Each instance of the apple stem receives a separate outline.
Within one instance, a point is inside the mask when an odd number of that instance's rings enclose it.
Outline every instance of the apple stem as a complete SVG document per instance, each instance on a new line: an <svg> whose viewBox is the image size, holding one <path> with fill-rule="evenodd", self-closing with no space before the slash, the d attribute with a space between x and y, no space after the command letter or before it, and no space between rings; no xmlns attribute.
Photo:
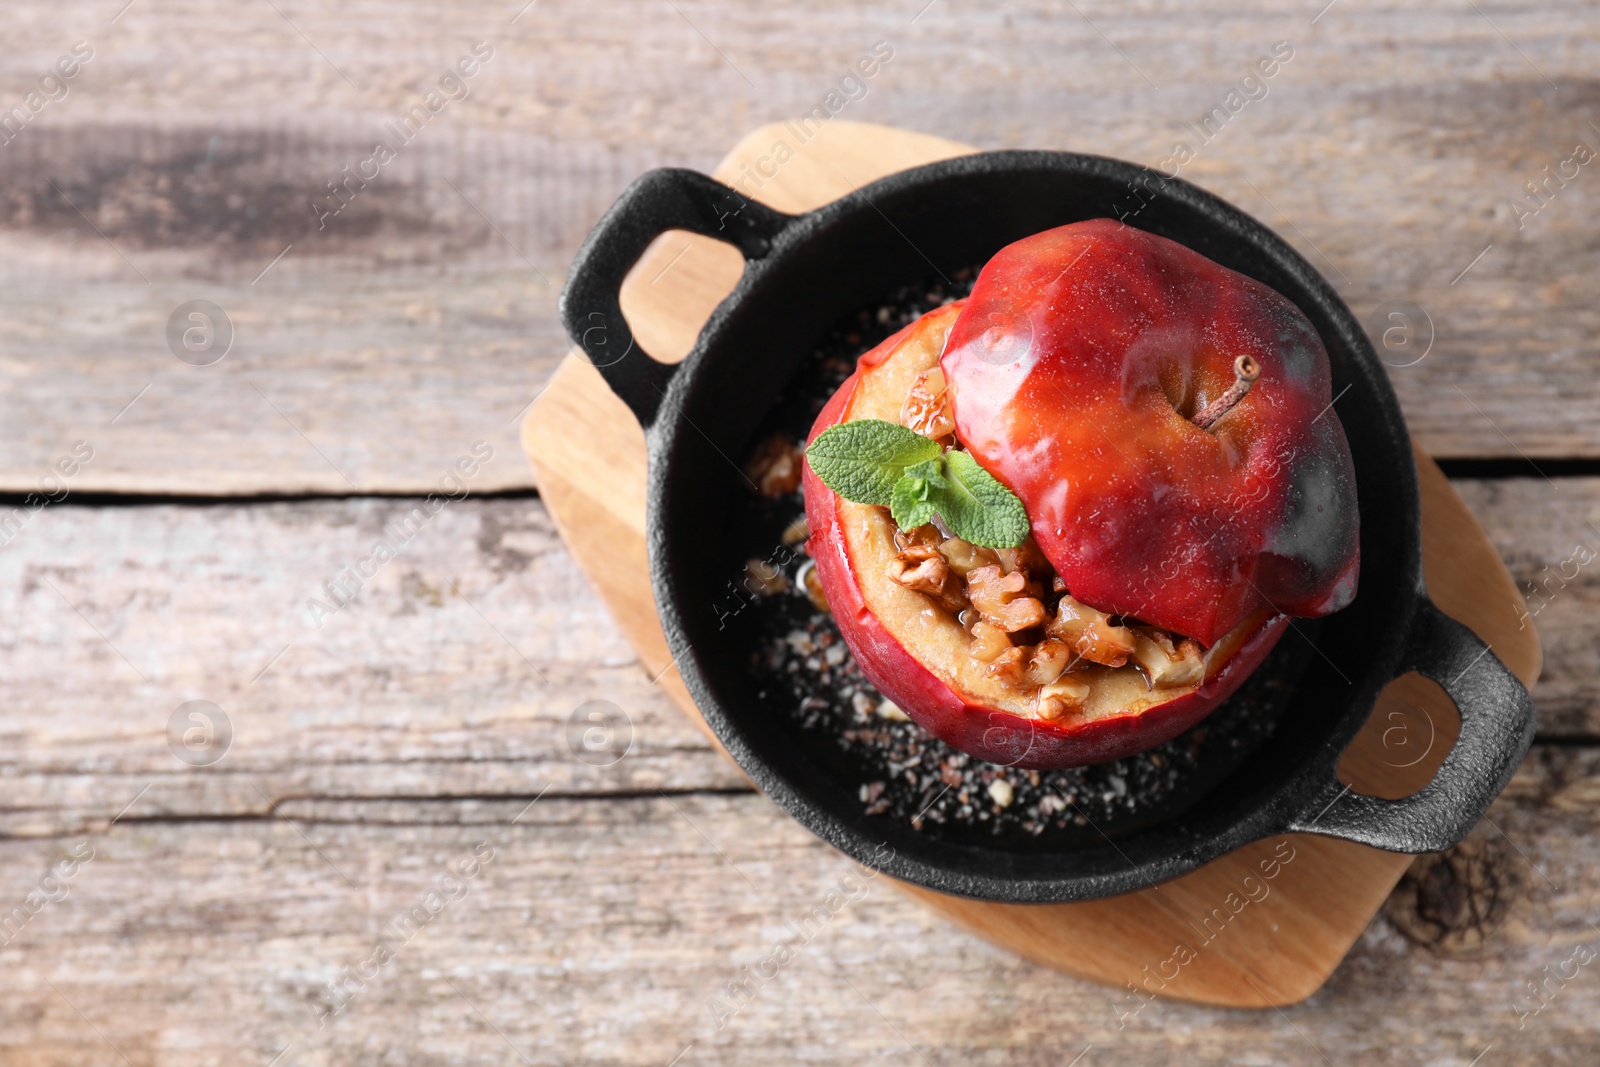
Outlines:
<svg viewBox="0 0 1600 1067"><path fill-rule="evenodd" d="M1202 430L1208 430L1246 395L1261 373L1261 366L1250 355L1240 355L1234 362L1235 382L1229 389L1192 417L1191 421Z"/></svg>

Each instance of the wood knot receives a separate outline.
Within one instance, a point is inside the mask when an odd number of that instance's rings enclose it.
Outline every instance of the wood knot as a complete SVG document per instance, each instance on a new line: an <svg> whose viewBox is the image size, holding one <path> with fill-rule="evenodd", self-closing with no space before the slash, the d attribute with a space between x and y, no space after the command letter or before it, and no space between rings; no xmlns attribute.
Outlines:
<svg viewBox="0 0 1600 1067"><path fill-rule="evenodd" d="M1465 841L1444 853L1417 857L1385 904L1385 915L1406 939L1442 954L1469 952L1483 945L1499 927L1524 886L1523 866L1502 838Z"/></svg>

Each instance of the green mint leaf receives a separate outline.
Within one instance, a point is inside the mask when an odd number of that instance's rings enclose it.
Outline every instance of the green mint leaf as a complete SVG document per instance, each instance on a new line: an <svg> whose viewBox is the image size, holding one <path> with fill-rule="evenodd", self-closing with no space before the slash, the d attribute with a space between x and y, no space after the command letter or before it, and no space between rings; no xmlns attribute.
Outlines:
<svg viewBox="0 0 1600 1067"><path fill-rule="evenodd" d="M927 478L914 476L909 473L895 484L892 491L890 509L893 520L901 530L910 530L926 524L932 520L936 508L929 499L932 486Z"/></svg>
<svg viewBox="0 0 1600 1067"><path fill-rule="evenodd" d="M896 423L863 419L838 424L821 433L806 450L806 457L813 470L829 489L852 502L878 506L891 506L894 487L912 466L930 461L937 462L942 451L938 443Z"/></svg>
<svg viewBox="0 0 1600 1067"><path fill-rule="evenodd" d="M980 466L967 452L953 451L944 456L945 486L931 488L930 501L953 534L976 545L991 548L1011 548L1021 544L1030 534L1030 523L1024 506L1019 498Z"/></svg>
<svg viewBox="0 0 1600 1067"><path fill-rule="evenodd" d="M905 478L917 479L927 482L932 488L944 488L947 484L944 475L944 465L942 456L913 464L905 469Z"/></svg>

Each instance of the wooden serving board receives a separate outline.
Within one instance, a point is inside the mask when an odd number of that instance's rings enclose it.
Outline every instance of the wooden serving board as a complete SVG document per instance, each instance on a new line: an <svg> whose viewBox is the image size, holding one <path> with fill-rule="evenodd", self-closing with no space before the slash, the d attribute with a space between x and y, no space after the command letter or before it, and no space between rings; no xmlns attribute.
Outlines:
<svg viewBox="0 0 1600 1067"><path fill-rule="evenodd" d="M1286 1005L1306 998L1325 982L1396 884L1412 858L1320 836L1288 835L1244 847L1176 880L1116 898L1062 905L1010 905L973 901L902 884L901 888L970 932L1046 966L1128 988L1124 1008L1133 1014L1150 995L1242 1008ZM672 663L653 600L645 547L645 444L636 419L580 355L569 355L524 420L523 438L541 494L566 542L630 640L644 666L710 736ZM894 171L975 150L937 138L883 127L834 121L801 144L791 124L771 124L749 134L713 173L753 198L790 213L809 210ZM1439 607L1473 628L1526 685L1535 682L1542 661L1537 636L1511 606L1522 603L1517 588L1480 527L1433 461L1419 450L1425 577ZM660 237L634 267L623 288L622 305L641 348L666 362L683 359L708 315L741 276L740 254L711 239L675 231ZM1427 784L1456 737L1460 718L1442 689L1417 675L1393 682L1340 762L1340 778L1358 792L1402 797Z"/></svg>

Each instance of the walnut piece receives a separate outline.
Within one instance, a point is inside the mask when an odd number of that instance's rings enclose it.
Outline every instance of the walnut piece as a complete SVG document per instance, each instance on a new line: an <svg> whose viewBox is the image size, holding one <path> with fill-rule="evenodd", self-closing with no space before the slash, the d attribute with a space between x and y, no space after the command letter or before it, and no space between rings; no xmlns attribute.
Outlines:
<svg viewBox="0 0 1600 1067"><path fill-rule="evenodd" d="M897 550L901 551L914 546L927 546L936 547L943 541L943 536L935 526L930 523L907 530L901 529L897 527L894 533L894 542Z"/></svg>
<svg viewBox="0 0 1600 1067"><path fill-rule="evenodd" d="M800 591L804 593L816 610L827 613L831 613L814 561L808 559L802 563L794 579Z"/></svg>
<svg viewBox="0 0 1600 1067"><path fill-rule="evenodd" d="M966 599L961 591L959 579L953 574L935 544L914 543L904 547L888 565L889 576L900 585L933 598L954 612L966 607Z"/></svg>
<svg viewBox="0 0 1600 1067"><path fill-rule="evenodd" d="M789 546L797 545L806 541L810 535L808 520L802 515L791 522L784 530L781 539L783 544Z"/></svg>
<svg viewBox="0 0 1600 1067"><path fill-rule="evenodd" d="M939 367L933 367L916 378L909 390L901 412L901 423L919 434L936 439L954 435L955 427L949 408L944 373Z"/></svg>
<svg viewBox="0 0 1600 1067"><path fill-rule="evenodd" d="M750 592L763 596L775 595L786 591L789 587L788 579L779 568L767 560L752 558L746 562L744 585Z"/></svg>
<svg viewBox="0 0 1600 1067"><path fill-rule="evenodd" d="M769 437L757 450L745 466L745 474L763 497L774 499L793 493L800 484L803 468L803 451L782 433Z"/></svg>
<svg viewBox="0 0 1600 1067"><path fill-rule="evenodd" d="M1008 649L1012 647L1009 637L1003 629L979 618L970 628L971 642L970 650L975 658L984 663L992 663Z"/></svg>
<svg viewBox="0 0 1600 1067"><path fill-rule="evenodd" d="M1172 636L1166 632L1152 627L1141 627L1135 634L1136 647L1132 653L1152 689L1197 684L1203 679L1205 667L1200 647L1193 639L1184 638L1175 643Z"/></svg>
<svg viewBox="0 0 1600 1067"><path fill-rule="evenodd" d="M1025 574L1017 570L1002 576L1000 566L985 566L973 570L967 575L968 591L972 604L986 620L1008 632L1013 633L1041 625L1045 621L1046 613L1042 602L1034 596L1025 595L1029 585Z"/></svg>
<svg viewBox="0 0 1600 1067"><path fill-rule="evenodd" d="M1065 642L1051 638L1035 645L1025 673L1025 680L1029 685L1042 686L1052 684L1064 674L1075 658L1073 651Z"/></svg>
<svg viewBox="0 0 1600 1067"><path fill-rule="evenodd" d="M1000 679L1010 685L1020 687L1025 681L1027 650L1026 646L1009 646L989 664L987 670L990 675Z"/></svg>
<svg viewBox="0 0 1600 1067"><path fill-rule="evenodd" d="M1089 695L1090 687L1088 681L1066 674L1055 682L1040 688L1036 703L1036 712L1039 718L1046 721L1056 721L1068 712L1081 708Z"/></svg>
<svg viewBox="0 0 1600 1067"><path fill-rule="evenodd" d="M996 550L996 554L1006 574L1021 571L1032 581L1038 581L1046 575L1054 575L1054 570L1037 545L1031 535L1020 545L1013 548Z"/></svg>
<svg viewBox="0 0 1600 1067"><path fill-rule="evenodd" d="M1079 655L1093 662L1112 667L1122 667L1136 650L1135 633L1127 627L1111 625L1109 616L1078 601L1069 595L1063 595L1057 607L1057 614L1047 627L1048 634L1069 644Z"/></svg>
<svg viewBox="0 0 1600 1067"><path fill-rule="evenodd" d="M972 544L959 538L951 537L943 540L938 549L952 570L963 579L972 571L980 567L998 565L999 558L994 550Z"/></svg>

